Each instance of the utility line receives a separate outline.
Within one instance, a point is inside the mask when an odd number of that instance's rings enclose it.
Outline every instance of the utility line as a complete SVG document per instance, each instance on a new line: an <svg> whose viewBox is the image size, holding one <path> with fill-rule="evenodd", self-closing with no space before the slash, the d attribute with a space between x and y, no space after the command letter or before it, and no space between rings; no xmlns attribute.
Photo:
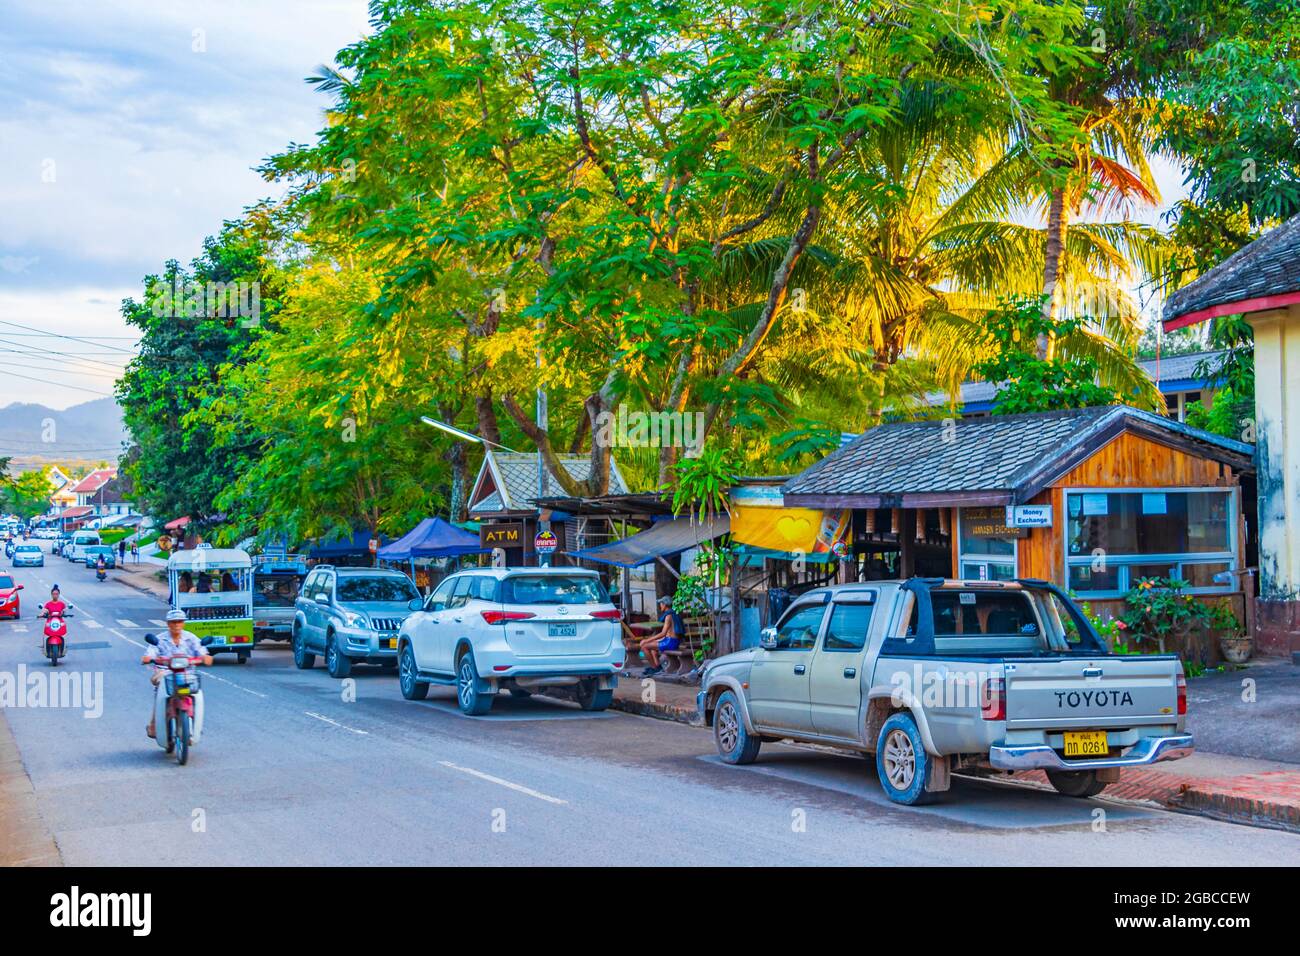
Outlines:
<svg viewBox="0 0 1300 956"><path fill-rule="evenodd" d="M94 345L131 355L135 354L133 350L119 348L112 346L107 346L88 338L60 334L46 331L41 329L7 321L0 319L0 325L10 326L28 331L42 333L52 337Z"/></svg>
<svg viewBox="0 0 1300 956"><path fill-rule="evenodd" d="M82 391L102 397L115 397L113 394L100 392L91 389L50 380L27 376L14 372L9 372L4 374L9 377L25 379L43 384L57 387Z"/></svg>

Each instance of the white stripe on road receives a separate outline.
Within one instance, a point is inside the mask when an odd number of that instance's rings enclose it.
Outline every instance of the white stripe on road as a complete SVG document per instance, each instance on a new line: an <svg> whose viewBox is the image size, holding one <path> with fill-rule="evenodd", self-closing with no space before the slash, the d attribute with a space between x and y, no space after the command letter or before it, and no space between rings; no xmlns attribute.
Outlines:
<svg viewBox="0 0 1300 956"><path fill-rule="evenodd" d="M13 631L19 633L23 633L27 632L28 628L25 624L15 624L12 628Z"/></svg>
<svg viewBox="0 0 1300 956"><path fill-rule="evenodd" d="M88 629L99 629L105 626L93 620L86 619L80 622L82 626Z"/></svg>
<svg viewBox="0 0 1300 956"><path fill-rule="evenodd" d="M510 782L474 769L457 765L448 761L440 761L441 765L470 775L475 777L533 797L553 804L564 805L567 801L540 792L524 786Z"/></svg>
<svg viewBox="0 0 1300 956"><path fill-rule="evenodd" d="M368 732L347 726L322 715L312 712L305 712L307 716L314 718L358 735L368 735Z"/></svg>
<svg viewBox="0 0 1300 956"><path fill-rule="evenodd" d="M109 628L110 632L126 642L142 649L144 649L148 646L125 636L115 629Z"/></svg>
<svg viewBox="0 0 1300 956"><path fill-rule="evenodd" d="M149 623L155 626L162 627L166 627L166 622L162 620L154 619L150 619Z"/></svg>
<svg viewBox="0 0 1300 956"><path fill-rule="evenodd" d="M252 690L218 675L211 673L210 669L205 675L206 678L215 680L229 685L254 696L265 699L267 695Z"/></svg>
<svg viewBox="0 0 1300 956"><path fill-rule="evenodd" d="M123 627L128 628L136 628L141 627L130 620L124 619L117 619L117 624Z"/></svg>

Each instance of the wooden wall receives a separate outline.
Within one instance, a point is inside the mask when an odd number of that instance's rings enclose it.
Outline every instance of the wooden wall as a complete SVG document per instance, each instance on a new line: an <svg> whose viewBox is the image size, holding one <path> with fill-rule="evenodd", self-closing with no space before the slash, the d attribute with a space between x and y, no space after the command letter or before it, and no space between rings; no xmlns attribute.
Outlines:
<svg viewBox="0 0 1300 956"><path fill-rule="evenodd" d="M1031 500L1031 504L1051 504L1055 522L1052 528L1032 529L1029 536L1019 542L1019 576L1046 579L1066 587L1064 568L1064 539L1067 523L1063 489L1069 487L1123 488L1130 487L1233 487L1239 480L1228 466L1126 432L1118 436ZM1238 523L1238 553L1245 554L1245 524Z"/></svg>

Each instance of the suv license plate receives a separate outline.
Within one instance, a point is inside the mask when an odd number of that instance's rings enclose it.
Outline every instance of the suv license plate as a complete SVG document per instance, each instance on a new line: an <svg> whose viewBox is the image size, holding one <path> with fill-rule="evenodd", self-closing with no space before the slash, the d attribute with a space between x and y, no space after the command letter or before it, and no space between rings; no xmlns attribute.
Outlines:
<svg viewBox="0 0 1300 956"><path fill-rule="evenodd" d="M1105 732L1064 732L1064 752L1066 757L1089 757L1106 756L1108 752L1107 736Z"/></svg>
<svg viewBox="0 0 1300 956"><path fill-rule="evenodd" d="M576 624L572 623L564 624L550 624L548 628L548 637L576 637Z"/></svg>
<svg viewBox="0 0 1300 956"><path fill-rule="evenodd" d="M381 641L382 646L388 649L395 649L397 644L396 638L388 638Z"/></svg>

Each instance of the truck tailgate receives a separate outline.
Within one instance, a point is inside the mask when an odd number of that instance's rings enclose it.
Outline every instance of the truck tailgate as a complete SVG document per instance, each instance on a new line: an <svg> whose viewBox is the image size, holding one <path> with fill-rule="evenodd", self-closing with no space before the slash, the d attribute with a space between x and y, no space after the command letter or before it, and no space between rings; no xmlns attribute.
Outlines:
<svg viewBox="0 0 1300 956"><path fill-rule="evenodd" d="M1039 660L1008 660L1005 664L1008 729L1055 728L1117 728L1177 722L1177 680L1182 664L1174 657L1134 656Z"/></svg>

